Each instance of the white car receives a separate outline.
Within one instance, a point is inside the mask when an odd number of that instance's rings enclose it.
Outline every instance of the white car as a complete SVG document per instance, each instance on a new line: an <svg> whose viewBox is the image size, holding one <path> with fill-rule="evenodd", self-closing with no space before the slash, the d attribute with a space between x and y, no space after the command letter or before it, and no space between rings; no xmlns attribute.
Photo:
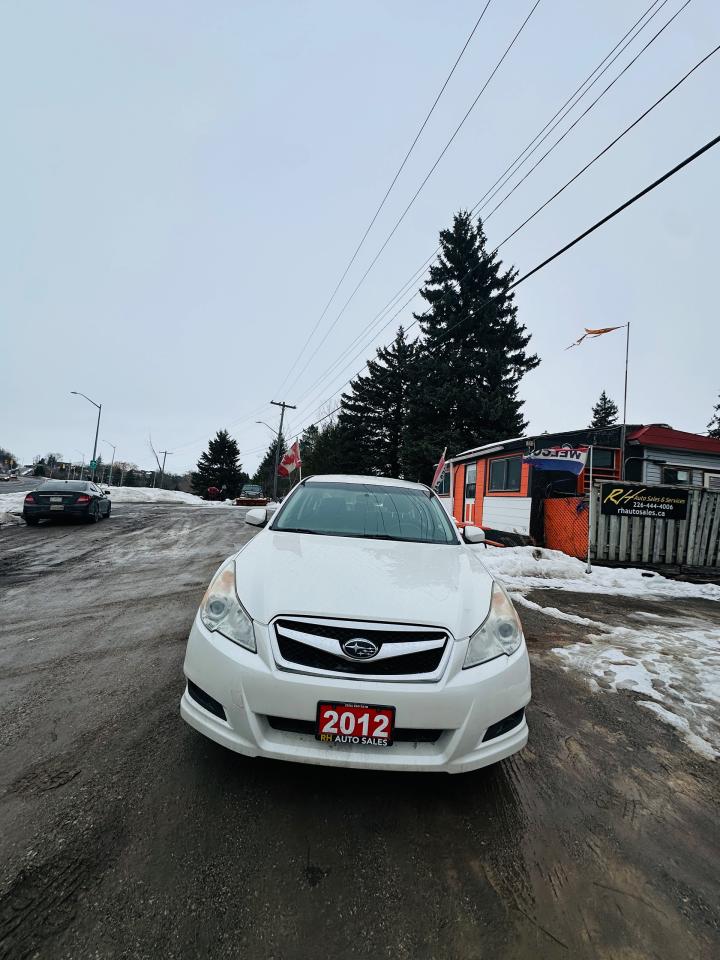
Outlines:
<svg viewBox="0 0 720 960"><path fill-rule="evenodd" d="M506 591L485 570L476 546L484 537L480 529L466 526L462 538L434 493L427 486L393 479L357 476L317 476L298 483L270 521L264 508L248 511L246 521L266 528L221 565L207 589L189 636L184 667L187 682L180 713L190 725L214 741L245 755L337 766L391 770L465 772L499 761L522 749L529 735L524 712L531 694L529 661L520 622Z"/></svg>

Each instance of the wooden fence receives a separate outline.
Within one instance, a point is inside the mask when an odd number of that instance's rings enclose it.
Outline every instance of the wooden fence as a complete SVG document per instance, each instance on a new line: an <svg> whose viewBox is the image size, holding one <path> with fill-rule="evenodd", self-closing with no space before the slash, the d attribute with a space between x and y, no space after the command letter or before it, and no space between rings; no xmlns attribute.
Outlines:
<svg viewBox="0 0 720 960"><path fill-rule="evenodd" d="M602 515L600 511L600 486L595 484L592 497L591 550L592 559L620 562L720 567L720 492L696 488L689 489L687 517L684 521L674 520L611 516Z"/></svg>

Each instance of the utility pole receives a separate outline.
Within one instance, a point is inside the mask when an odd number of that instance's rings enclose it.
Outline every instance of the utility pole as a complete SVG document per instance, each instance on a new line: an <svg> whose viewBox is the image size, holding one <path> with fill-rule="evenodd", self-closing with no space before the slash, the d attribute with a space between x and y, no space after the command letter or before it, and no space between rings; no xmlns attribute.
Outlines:
<svg viewBox="0 0 720 960"><path fill-rule="evenodd" d="M621 471L620 476L621 481L625 479L625 448L626 436L627 414L627 398L628 376L629 350L630 321L626 326L626 343L625 360L624 383L623 414L623 421L621 431L621 463L620 467Z"/></svg>
<svg viewBox="0 0 720 960"><path fill-rule="evenodd" d="M163 454L163 459L161 468L160 473L160 489L163 489L163 480L164 476L166 459L167 455L174 455L169 451L158 451Z"/></svg>
<svg viewBox="0 0 720 960"><path fill-rule="evenodd" d="M278 471L280 455L280 441L282 434L285 410L290 409L296 410L296 406L291 405L284 402L271 401L271 404L281 408L280 423L277 438L275 459L273 481L273 500L277 503L277 491Z"/></svg>

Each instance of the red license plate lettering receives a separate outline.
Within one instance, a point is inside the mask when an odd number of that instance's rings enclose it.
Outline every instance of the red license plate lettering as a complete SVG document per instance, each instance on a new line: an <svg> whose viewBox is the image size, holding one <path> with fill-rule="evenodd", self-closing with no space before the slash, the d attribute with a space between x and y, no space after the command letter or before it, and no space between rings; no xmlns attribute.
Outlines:
<svg viewBox="0 0 720 960"><path fill-rule="evenodd" d="M318 705L316 731L316 740L327 743L341 743L351 745L391 746L393 742L393 732L396 708L389 706L343 703L332 703L320 702Z"/></svg>

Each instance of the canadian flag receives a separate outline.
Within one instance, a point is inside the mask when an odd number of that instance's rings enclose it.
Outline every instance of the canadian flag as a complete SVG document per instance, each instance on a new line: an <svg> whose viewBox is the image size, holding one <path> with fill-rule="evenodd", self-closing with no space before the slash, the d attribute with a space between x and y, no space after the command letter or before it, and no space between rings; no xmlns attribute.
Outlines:
<svg viewBox="0 0 720 960"><path fill-rule="evenodd" d="M445 457L447 450L447 446L443 452L437 467L432 481L431 488L434 489L439 481L442 474L444 470L446 463Z"/></svg>
<svg viewBox="0 0 720 960"><path fill-rule="evenodd" d="M299 443L297 440L290 448L288 452L284 455L278 467L278 475L284 477L288 477L294 470L299 468L302 462L300 455Z"/></svg>

